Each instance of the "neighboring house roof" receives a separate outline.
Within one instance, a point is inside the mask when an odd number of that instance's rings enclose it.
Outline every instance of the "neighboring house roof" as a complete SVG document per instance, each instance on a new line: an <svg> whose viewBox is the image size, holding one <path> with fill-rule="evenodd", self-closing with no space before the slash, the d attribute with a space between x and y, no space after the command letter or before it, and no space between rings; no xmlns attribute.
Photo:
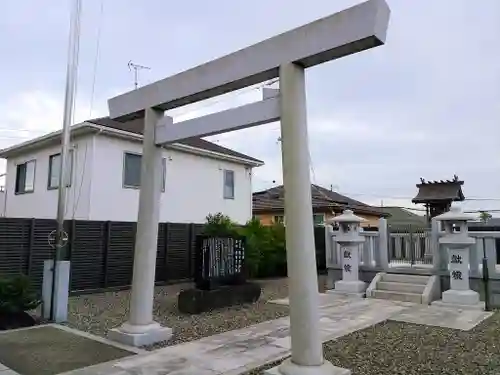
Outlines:
<svg viewBox="0 0 500 375"><path fill-rule="evenodd" d="M417 196L411 200L414 203L423 203L447 201L463 201L465 198L463 194L461 186L464 184L464 181L460 181L456 175L455 175L453 180L439 181L426 181L421 178L421 183L416 185L419 189Z"/></svg>
<svg viewBox="0 0 500 375"><path fill-rule="evenodd" d="M329 190L315 184L311 184L312 204L314 210L323 210L328 209L339 212L345 209L352 209L356 212L383 216L388 216L380 208L374 207ZM284 187L281 185L267 190L253 193L253 210L255 213L274 212L284 212Z"/></svg>
<svg viewBox="0 0 500 375"><path fill-rule="evenodd" d="M201 149L219 153L236 157L253 161L260 164L264 162L249 156L205 140L200 138L189 138L191 139L180 140L178 143ZM144 123L144 119L138 119L126 122L120 122L113 120L108 117L93 119L86 122L126 131L142 135Z"/></svg>
<svg viewBox="0 0 500 375"><path fill-rule="evenodd" d="M108 117L95 119L90 120L71 126L71 136L73 137L93 133L102 133L107 135L129 140L142 141L143 119L122 123L112 120ZM226 159L243 164L253 166L262 166L264 162L249 156L218 145L200 138L193 138L191 139L183 140L167 146L167 148L218 158ZM61 130L59 130L4 149L0 151L0 158L7 158L22 154L32 150L50 146L59 143L61 138Z"/></svg>
<svg viewBox="0 0 500 375"><path fill-rule="evenodd" d="M420 227L426 227L427 223L426 216L422 215L418 215L410 211L403 208L397 207L382 207L381 209L386 213L390 215L387 219L388 224L393 226L396 225L408 225Z"/></svg>
<svg viewBox="0 0 500 375"><path fill-rule="evenodd" d="M477 227L475 228L482 227L496 227L500 228L500 218L491 218L485 222L479 221L473 221L468 223L469 227Z"/></svg>

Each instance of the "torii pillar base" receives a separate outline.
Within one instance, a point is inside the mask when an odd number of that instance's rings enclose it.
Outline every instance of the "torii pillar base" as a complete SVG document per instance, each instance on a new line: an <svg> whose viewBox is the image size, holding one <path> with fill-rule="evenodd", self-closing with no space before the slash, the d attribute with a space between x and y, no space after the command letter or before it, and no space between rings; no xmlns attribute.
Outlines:
<svg viewBox="0 0 500 375"><path fill-rule="evenodd" d="M286 360L280 365L265 371L264 372L265 375L351 375L351 370L346 369L334 366L329 362L325 360L321 366L303 366L295 364L294 364L290 359Z"/></svg>

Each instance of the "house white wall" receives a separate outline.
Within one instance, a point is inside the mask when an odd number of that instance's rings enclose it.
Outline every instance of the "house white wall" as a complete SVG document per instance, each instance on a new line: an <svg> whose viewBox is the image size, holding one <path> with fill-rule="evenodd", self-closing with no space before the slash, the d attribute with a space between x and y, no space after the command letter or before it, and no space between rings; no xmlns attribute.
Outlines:
<svg viewBox="0 0 500 375"><path fill-rule="evenodd" d="M252 202L251 169L247 169L243 165L182 152L174 150L167 149L162 152L167 160L166 167L166 179L165 192L161 193L160 221L181 223L186 222L204 223L206 216L210 213L222 212L238 222L243 223L251 218ZM123 166L124 152L141 153L142 145L138 143L99 135L96 139L95 155L96 163L92 177L91 202L90 208L92 220L137 221L139 189L123 188ZM234 171L235 183L235 199L223 199L223 169L229 169Z"/></svg>
<svg viewBox="0 0 500 375"><path fill-rule="evenodd" d="M53 146L8 159L6 171L5 204L5 217L56 219L58 189L48 189L49 163L49 157L60 152L60 146ZM90 181L88 177L92 172L93 139L91 136L77 139L71 143L74 150L74 160L71 186L67 189L66 218L71 218L88 220L90 216L89 205ZM34 187L34 192L15 195L16 169L17 164L36 159Z"/></svg>
<svg viewBox="0 0 500 375"><path fill-rule="evenodd" d="M160 222L188 222L203 223L207 214L222 212L238 222L243 223L250 219L252 214L252 196L251 169L239 164L169 149L163 151L166 160L166 190L161 195ZM71 186L68 190L66 218L85 220L137 221L139 189L123 188L123 168L124 152L141 153L142 145L137 142L124 140L103 135L90 135L73 141L75 149L75 161ZM21 157L9 158L7 162L6 197L5 217L17 217L55 218L57 206L57 190L47 190L49 162L49 156L58 152L61 148L58 146L27 154ZM35 188L33 193L15 194L16 165L32 159L36 159ZM235 186L235 199L223 199L223 169L234 170Z"/></svg>

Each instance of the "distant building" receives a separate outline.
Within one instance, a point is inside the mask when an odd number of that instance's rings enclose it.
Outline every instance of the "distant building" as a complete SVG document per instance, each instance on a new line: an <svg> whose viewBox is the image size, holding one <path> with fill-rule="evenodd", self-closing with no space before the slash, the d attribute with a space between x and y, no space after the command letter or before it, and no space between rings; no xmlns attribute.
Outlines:
<svg viewBox="0 0 500 375"><path fill-rule="evenodd" d="M391 216L378 207L374 207L324 188L313 183L311 186L313 217L313 221L315 225L321 225L326 221L340 214L346 209L351 209L357 215L367 220L361 224L365 227L378 227L378 218ZM284 213L284 187L282 185L271 188L267 190L253 193L253 215L259 219L263 224L268 225L277 222L287 222Z"/></svg>
<svg viewBox="0 0 500 375"><path fill-rule="evenodd" d="M428 227L428 222L426 216L422 215L418 215L406 209L399 207L381 207L382 211L390 215L387 219L388 225L392 228L396 228L407 229L410 227L416 230L424 229Z"/></svg>

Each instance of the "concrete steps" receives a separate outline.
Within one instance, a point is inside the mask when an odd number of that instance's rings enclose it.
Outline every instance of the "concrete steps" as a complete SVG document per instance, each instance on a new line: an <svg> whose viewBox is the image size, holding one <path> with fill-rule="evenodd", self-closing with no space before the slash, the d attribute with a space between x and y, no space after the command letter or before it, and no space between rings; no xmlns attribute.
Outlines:
<svg viewBox="0 0 500 375"><path fill-rule="evenodd" d="M439 293L439 280L436 276L416 275L398 274L378 273L372 281L366 292L366 297L416 303L421 304L430 304L436 297Z"/></svg>
<svg viewBox="0 0 500 375"><path fill-rule="evenodd" d="M386 291L390 291L407 293L416 294L422 294L424 291L426 285L401 282L390 282L382 281L377 284L377 290Z"/></svg>
<svg viewBox="0 0 500 375"><path fill-rule="evenodd" d="M372 298L384 299L391 300L406 302L411 302L415 303L422 304L422 294L392 291L382 290L374 290Z"/></svg>

